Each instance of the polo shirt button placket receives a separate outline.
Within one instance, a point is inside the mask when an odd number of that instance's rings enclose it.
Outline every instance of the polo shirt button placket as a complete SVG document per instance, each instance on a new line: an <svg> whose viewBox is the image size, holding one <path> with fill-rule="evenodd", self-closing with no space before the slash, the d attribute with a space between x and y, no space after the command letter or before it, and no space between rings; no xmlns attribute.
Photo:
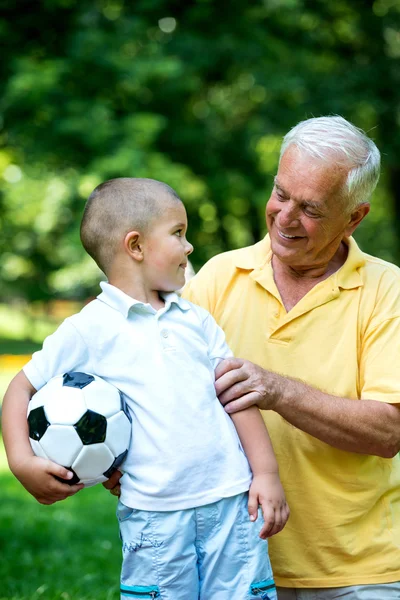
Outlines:
<svg viewBox="0 0 400 600"><path fill-rule="evenodd" d="M161 341L162 347L165 350L170 350L171 348L171 344L169 343L170 333L168 329L164 328L160 330Z"/></svg>

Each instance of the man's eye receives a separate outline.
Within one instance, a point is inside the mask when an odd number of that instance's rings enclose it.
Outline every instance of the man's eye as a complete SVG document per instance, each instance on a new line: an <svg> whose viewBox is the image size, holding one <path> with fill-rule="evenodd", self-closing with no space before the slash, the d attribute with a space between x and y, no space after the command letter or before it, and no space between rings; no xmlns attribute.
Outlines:
<svg viewBox="0 0 400 600"><path fill-rule="evenodd" d="M284 193L280 190L276 188L275 187L275 192L279 200L282 201L286 200L286 197Z"/></svg>
<svg viewBox="0 0 400 600"><path fill-rule="evenodd" d="M310 209L306 207L304 210L304 213L308 216L312 218L318 218L320 215L311 209Z"/></svg>

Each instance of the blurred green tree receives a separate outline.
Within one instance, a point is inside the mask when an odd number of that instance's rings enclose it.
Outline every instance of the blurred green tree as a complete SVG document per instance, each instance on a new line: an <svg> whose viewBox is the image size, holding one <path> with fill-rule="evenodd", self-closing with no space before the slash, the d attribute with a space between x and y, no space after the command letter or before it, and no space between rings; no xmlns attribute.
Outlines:
<svg viewBox="0 0 400 600"><path fill-rule="evenodd" d="M383 152L383 174L370 216L357 234L365 250L400 264L400 184L398 160L400 140L395 134L400 120L400 5L394 0L357 1L328 3L323 0L232 0L229 5L208 0L137 0L134 4L121 0L43 0L34 5L26 0L2 0L0 26L4 44L0 69L3 91L1 99L0 172L3 182L0 198L1 299L17 295L32 300L58 296L80 298L93 292L100 273L79 245L79 223L85 199L99 182L117 176L143 176L163 180L175 188L185 202L189 216L189 237L196 247L192 258L196 268L217 252L251 243L264 235L264 208L276 169L281 138L298 120L324 114L340 114L368 131Z"/></svg>

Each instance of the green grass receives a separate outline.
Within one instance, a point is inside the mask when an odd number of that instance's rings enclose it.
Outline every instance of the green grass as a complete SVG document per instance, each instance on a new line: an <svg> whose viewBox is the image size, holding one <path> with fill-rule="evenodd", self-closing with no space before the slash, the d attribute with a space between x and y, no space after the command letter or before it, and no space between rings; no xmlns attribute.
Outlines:
<svg viewBox="0 0 400 600"><path fill-rule="evenodd" d="M0 447L0 483L1 491L0 514L0 600L119 600L119 575L121 560L121 552L115 513L116 499L100 485L79 492L76 496L50 506L41 505L31 497L5 467L4 450Z"/></svg>
<svg viewBox="0 0 400 600"><path fill-rule="evenodd" d="M0 435L0 595L0 600L119 600L119 577L121 562L121 550L115 513L116 499L100 485L79 492L76 496L50 506L41 505L29 495L8 470L4 449ZM38 317L23 307L19 308L0 305L0 355L29 355L40 347L42 339L54 330L61 319L42 314ZM8 384L20 367L6 362L0 368L0 404Z"/></svg>

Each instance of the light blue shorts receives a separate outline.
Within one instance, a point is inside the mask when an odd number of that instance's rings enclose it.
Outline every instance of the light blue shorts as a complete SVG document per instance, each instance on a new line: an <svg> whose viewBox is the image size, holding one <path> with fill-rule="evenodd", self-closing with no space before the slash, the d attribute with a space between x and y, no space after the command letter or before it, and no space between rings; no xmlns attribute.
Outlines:
<svg viewBox="0 0 400 600"><path fill-rule="evenodd" d="M269 559L267 541L259 539L259 534L262 524L262 516L254 523L250 521L247 508L248 497L246 493L197 508L170 512L152 512L131 509L119 502L117 512L122 542L123 558L121 577L121 596L124 600L138 598L142 599L157 598L165 600L248 600L253 599L278 600Z"/></svg>
<svg viewBox="0 0 400 600"><path fill-rule="evenodd" d="M302 589L278 588L278 600L400 600L400 582L395 583L361 585L335 588L308 588Z"/></svg>

